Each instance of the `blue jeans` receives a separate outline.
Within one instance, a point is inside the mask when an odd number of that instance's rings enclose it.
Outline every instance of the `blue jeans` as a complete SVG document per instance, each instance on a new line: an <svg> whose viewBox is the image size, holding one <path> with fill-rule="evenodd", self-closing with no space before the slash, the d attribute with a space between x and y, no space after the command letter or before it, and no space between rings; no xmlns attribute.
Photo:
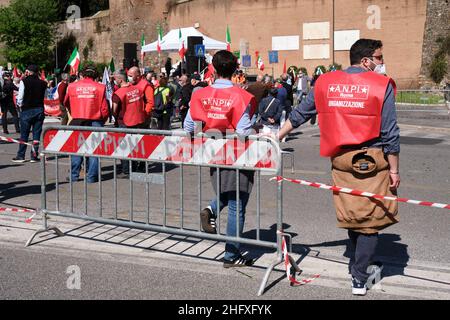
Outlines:
<svg viewBox="0 0 450 320"><path fill-rule="evenodd" d="M228 206L228 215L227 232L227 236L232 237L237 237L237 230L236 226L237 218L237 196L236 192L230 192L226 193L222 193L220 196L220 211L221 211ZM250 197L250 193L240 192L239 206L240 210L239 217L239 236L241 237L243 233L245 218L246 208ZM241 244L233 242L227 242L225 248L225 255L224 259L229 261L233 261L238 258L241 254L240 250ZM213 214L217 219L217 198L210 203L213 212Z"/></svg>
<svg viewBox="0 0 450 320"><path fill-rule="evenodd" d="M34 146L31 151L31 158L37 158L38 156L40 139L45 118L44 109L40 108L33 108L31 109L26 109L21 112L20 121L20 128L21 134L20 141L28 142L30 132L32 129L33 141ZM25 158L27 147L26 145L20 145L17 155L18 158Z"/></svg>
<svg viewBox="0 0 450 320"><path fill-rule="evenodd" d="M87 158L86 164L88 168L87 181L89 183L93 183L98 182L99 168L99 162L98 158ZM72 181L78 181L83 161L83 158L74 156L71 162L71 171ZM97 121L93 121L91 127L103 127L103 122Z"/></svg>

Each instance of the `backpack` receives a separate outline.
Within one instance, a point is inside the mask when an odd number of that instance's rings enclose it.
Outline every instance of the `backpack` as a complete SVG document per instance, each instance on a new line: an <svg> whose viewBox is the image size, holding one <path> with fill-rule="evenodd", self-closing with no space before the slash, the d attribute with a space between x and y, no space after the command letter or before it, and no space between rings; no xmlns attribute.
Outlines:
<svg viewBox="0 0 450 320"><path fill-rule="evenodd" d="M163 94L165 90L165 88L157 88L155 92L154 101L154 110L158 112L162 112L166 110L167 106L167 101L165 104Z"/></svg>

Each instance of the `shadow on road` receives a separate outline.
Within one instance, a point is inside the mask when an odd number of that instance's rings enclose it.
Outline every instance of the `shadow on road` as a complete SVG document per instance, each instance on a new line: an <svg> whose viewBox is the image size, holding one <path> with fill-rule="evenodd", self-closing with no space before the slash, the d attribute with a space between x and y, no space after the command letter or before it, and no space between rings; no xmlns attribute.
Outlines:
<svg viewBox="0 0 450 320"><path fill-rule="evenodd" d="M0 184L0 203L16 198L20 198L20 197L32 195L41 194L41 185L32 185L28 186L18 187L20 185L24 185L30 181L19 181L17 182L13 182L5 184ZM53 191L56 187L55 184L48 184L46 187L47 192Z"/></svg>

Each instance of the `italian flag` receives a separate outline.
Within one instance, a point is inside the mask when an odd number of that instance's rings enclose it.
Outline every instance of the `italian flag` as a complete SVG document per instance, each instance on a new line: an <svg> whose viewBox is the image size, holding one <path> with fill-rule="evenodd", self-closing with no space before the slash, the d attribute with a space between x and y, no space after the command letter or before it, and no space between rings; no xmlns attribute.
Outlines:
<svg viewBox="0 0 450 320"><path fill-rule="evenodd" d="M259 51L256 51L256 58L257 68L262 71L264 71L265 67L264 63L260 55Z"/></svg>
<svg viewBox="0 0 450 320"><path fill-rule="evenodd" d="M227 51L231 52L231 36L229 26L227 26L226 39L227 47Z"/></svg>
<svg viewBox="0 0 450 320"><path fill-rule="evenodd" d="M157 32L158 33L157 48L158 53L161 53L162 52L162 48L161 46L163 35L161 26L158 25Z"/></svg>
<svg viewBox="0 0 450 320"><path fill-rule="evenodd" d="M144 64L145 52L144 53L143 48L146 44L145 40L145 36L146 35L142 34L141 41L141 60L142 64Z"/></svg>
<svg viewBox="0 0 450 320"><path fill-rule="evenodd" d="M72 75L76 75L78 72L81 60L80 61L80 56L78 50L78 48L75 48L67 64L70 65L71 69L70 74Z"/></svg>
<svg viewBox="0 0 450 320"><path fill-rule="evenodd" d="M181 30L181 27L179 30L179 54L182 60L184 60L184 58L186 51L185 47Z"/></svg>

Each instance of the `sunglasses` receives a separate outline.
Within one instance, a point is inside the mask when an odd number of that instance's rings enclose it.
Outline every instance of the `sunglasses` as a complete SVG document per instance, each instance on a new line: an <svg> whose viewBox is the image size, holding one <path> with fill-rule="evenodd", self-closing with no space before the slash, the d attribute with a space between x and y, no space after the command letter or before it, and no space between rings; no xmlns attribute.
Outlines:
<svg viewBox="0 0 450 320"><path fill-rule="evenodd" d="M382 60L384 60L384 56L382 55L378 56L372 56L372 58L375 58L381 61Z"/></svg>

